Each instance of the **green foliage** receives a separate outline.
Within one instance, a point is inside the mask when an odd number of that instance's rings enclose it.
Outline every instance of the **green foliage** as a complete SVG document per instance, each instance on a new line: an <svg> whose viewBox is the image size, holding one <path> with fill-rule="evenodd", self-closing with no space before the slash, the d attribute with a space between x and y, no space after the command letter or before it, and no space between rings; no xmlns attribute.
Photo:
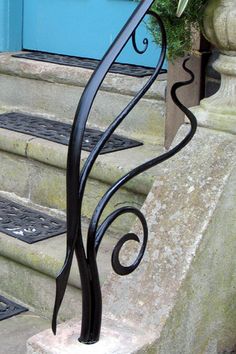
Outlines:
<svg viewBox="0 0 236 354"><path fill-rule="evenodd" d="M191 51L192 43L192 29L198 29L200 28L203 15L204 5L208 0L189 0L188 4L184 12L181 17L177 17L176 14L177 9L179 0L156 0L152 6L152 10L158 14L161 18L164 23L167 35L168 45L168 58L172 60L178 57L184 56L186 53ZM153 35L155 41L160 44L161 40L156 21L155 19L151 19L149 27Z"/></svg>

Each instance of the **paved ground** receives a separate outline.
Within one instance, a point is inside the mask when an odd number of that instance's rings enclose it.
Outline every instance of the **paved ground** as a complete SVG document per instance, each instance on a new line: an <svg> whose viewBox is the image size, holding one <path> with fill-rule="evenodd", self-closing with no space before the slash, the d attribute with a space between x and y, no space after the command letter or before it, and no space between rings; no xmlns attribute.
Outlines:
<svg viewBox="0 0 236 354"><path fill-rule="evenodd" d="M0 354L26 354L26 342L28 338L37 333L45 329L50 327L50 324L48 320L43 319L31 312L27 312L16 316L6 320L0 321Z"/></svg>

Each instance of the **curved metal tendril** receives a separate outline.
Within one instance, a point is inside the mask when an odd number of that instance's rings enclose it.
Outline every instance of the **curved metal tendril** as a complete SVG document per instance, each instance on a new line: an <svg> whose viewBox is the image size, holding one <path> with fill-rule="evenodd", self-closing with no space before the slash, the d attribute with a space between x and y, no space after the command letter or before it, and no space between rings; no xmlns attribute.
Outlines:
<svg viewBox="0 0 236 354"><path fill-rule="evenodd" d="M151 86L157 77L162 67L166 52L166 35L162 21L157 14L149 10L153 0L144 0L138 6L104 57L88 83L80 100L75 116L69 146L67 166L67 246L65 263L56 281L56 295L52 325L52 329L56 334L56 321L58 312L64 296L72 263L73 256L75 252L78 263L82 288L82 308L83 312L80 341L84 343L95 343L99 338L101 325L102 303L101 291L96 259L97 253L101 242L109 226L120 216L127 213L134 214L139 220L143 229L143 237L138 255L133 263L127 267L120 263L120 252L125 243L132 240L140 243L139 237L133 233L126 234L117 243L112 254L112 265L115 272L121 275L126 275L134 271L140 263L144 254L148 237L148 227L144 216L137 208L127 207L119 208L112 213L100 224L100 220L105 207L115 193L126 183L131 179L150 168L168 159L182 149L192 138L196 130L196 120L194 116L177 98L176 91L179 87L187 85L193 81L193 75L184 62L184 70L191 74L188 81L175 84L171 92L173 101L187 116L190 120L191 128L188 134L179 144L169 151L137 167L121 178L108 189L96 207L90 222L87 237L87 245L85 249L82 237L81 218L81 211L86 184L91 170L97 158L108 139ZM131 36L135 48L137 49L135 35L135 30L147 13L155 17L159 25L162 38L162 45L159 59L153 74L148 80L144 86L133 98L106 130L88 157L82 169L80 171L82 143L88 117L94 100L101 84L109 69ZM148 44L144 39L145 51L137 50L140 54L146 51Z"/></svg>
<svg viewBox="0 0 236 354"><path fill-rule="evenodd" d="M125 235L119 240L114 249L112 255L112 265L115 272L120 275L127 275L133 272L137 268L141 261L144 255L147 243L148 237L148 229L145 217L139 209L132 207L123 207L116 210L107 217L99 227L96 232L95 245L96 253L98 250L101 242L107 230L116 219L123 214L131 213L135 215L140 221L142 225L143 231L143 238L142 245L138 254L135 260L132 265L128 266L124 266L120 263L119 256L121 250L124 244L128 241L134 240L132 241L140 242L139 237L133 233L129 233Z"/></svg>
<svg viewBox="0 0 236 354"><path fill-rule="evenodd" d="M149 42L148 38L144 38L142 44L143 42L144 48L142 50L138 48L137 44L137 40L136 36L137 34L137 30L136 28L132 34L132 44L135 51L139 54L143 54L147 51L149 44ZM154 16L157 20L157 14L153 11L152 10L148 10L146 13L148 15ZM159 22L158 20L157 23Z"/></svg>
<svg viewBox="0 0 236 354"><path fill-rule="evenodd" d="M149 43L148 38L144 38L143 41L144 49L142 50L139 49L137 45L136 35L136 31L134 31L132 35L132 44L135 50L138 54L144 54L148 48Z"/></svg>

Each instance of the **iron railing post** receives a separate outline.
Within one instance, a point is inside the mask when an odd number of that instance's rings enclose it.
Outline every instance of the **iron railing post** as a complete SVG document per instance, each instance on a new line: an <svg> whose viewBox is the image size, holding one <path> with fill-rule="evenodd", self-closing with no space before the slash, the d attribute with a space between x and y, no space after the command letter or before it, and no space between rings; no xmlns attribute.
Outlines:
<svg viewBox="0 0 236 354"><path fill-rule="evenodd" d="M189 81L175 84L172 89L172 97L174 101L190 120L190 130L186 137L179 144L169 151L135 168L113 184L104 195L96 207L93 214L89 225L87 237L87 245L85 246L82 238L81 211L86 184L91 170L99 154L107 141L112 134L147 91L156 79L162 68L166 53L166 35L162 21L150 8L154 0L143 0L137 7L101 61L88 83L81 97L75 116L69 145L67 167L67 246L65 263L56 281L56 295L52 325L52 329L56 334L56 323L57 315L65 293L74 254L76 254L79 268L82 290L82 321L81 332L79 340L84 343L89 344L97 342L100 336L102 312L102 297L96 258L100 243L109 226L122 214L134 214L139 220L143 229L143 238L138 256L131 266L124 266L120 263L119 254L122 247L129 240L140 242L139 237L133 233L129 233L123 236L115 247L112 256L112 265L115 272L121 275L125 275L134 271L140 263L144 254L148 237L148 227L144 216L138 209L128 206L120 208L111 213L104 221L100 222L101 216L107 204L111 198L123 185L136 176L150 168L157 165L171 157L183 148L192 138L196 130L196 120L194 116L177 98L176 89L193 81L193 75L186 67L186 61L183 68L191 75ZM148 49L148 39L143 40L144 47L143 51L137 48L135 37L136 29L146 14L154 16L159 26L162 39L161 53L156 67L153 74L148 80L144 86L132 99L106 130L88 157L81 170L81 157L82 143L86 125L90 111L97 93L109 69L128 41L131 38L135 50L141 54Z"/></svg>

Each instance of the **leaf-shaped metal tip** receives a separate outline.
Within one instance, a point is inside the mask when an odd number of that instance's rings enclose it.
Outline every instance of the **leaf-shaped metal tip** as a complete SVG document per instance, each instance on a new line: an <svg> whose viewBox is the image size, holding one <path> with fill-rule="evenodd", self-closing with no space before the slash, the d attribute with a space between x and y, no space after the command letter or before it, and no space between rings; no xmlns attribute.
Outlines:
<svg viewBox="0 0 236 354"><path fill-rule="evenodd" d="M57 327L57 319L58 309L56 309L54 308L53 316L52 318L52 322L51 326L53 334L56 335Z"/></svg>
<svg viewBox="0 0 236 354"><path fill-rule="evenodd" d="M181 17L181 16L186 8L189 2L189 0L179 0L178 6L176 14L177 17Z"/></svg>
<svg viewBox="0 0 236 354"><path fill-rule="evenodd" d="M56 294L54 306L52 321L52 330L54 334L55 336L56 334L57 322L57 318L59 311L65 292L68 279L69 275L69 269L68 271L67 267L64 267L61 272L56 279Z"/></svg>
<svg viewBox="0 0 236 354"><path fill-rule="evenodd" d="M56 279L56 294L55 298L53 314L52 321L52 330L55 336L56 335L57 319L61 304L64 297L68 281L71 266L73 257L73 253L71 251L71 254L67 257L62 269Z"/></svg>
<svg viewBox="0 0 236 354"><path fill-rule="evenodd" d="M52 322L52 331L55 336L56 334L56 327L57 327L56 323Z"/></svg>

